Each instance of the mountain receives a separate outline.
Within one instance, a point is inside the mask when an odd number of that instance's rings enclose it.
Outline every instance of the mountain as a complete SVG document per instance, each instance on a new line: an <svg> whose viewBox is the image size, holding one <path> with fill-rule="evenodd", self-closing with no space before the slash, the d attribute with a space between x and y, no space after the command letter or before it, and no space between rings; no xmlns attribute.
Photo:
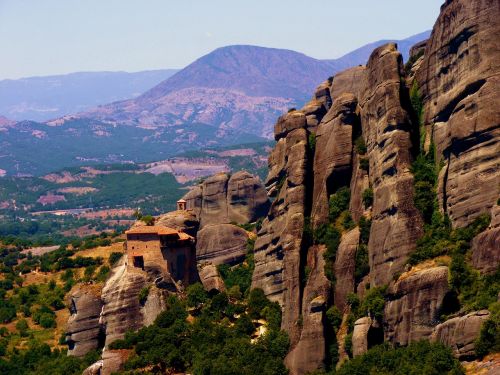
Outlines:
<svg viewBox="0 0 500 375"><path fill-rule="evenodd" d="M161 128L175 126L184 123L204 123L219 128L223 137L225 129L236 129L269 138L272 133L271 125L275 118L289 108L303 103L316 85L332 74L334 69L332 64L303 55L294 51L243 45L220 48L200 58L176 74L137 98L99 107L93 110L76 115L81 118L91 118L115 124Z"/></svg>
<svg viewBox="0 0 500 375"><path fill-rule="evenodd" d="M346 69L360 64L364 64L367 62L370 55L375 48L388 43L396 43L398 46L398 51L402 54L404 62L408 60L410 48L417 43L429 38L431 31L428 30L421 33L414 35L402 40L387 39L381 40L367 44L339 58L327 61L332 63L338 71Z"/></svg>
<svg viewBox="0 0 500 375"><path fill-rule="evenodd" d="M136 97L157 84L175 74L179 70L173 69L165 69L132 73L122 72L81 72L64 75L25 78L13 80L8 79L0 81L0 113L14 120L19 121L23 120L44 121L63 116L67 114L83 111L101 104Z"/></svg>
<svg viewBox="0 0 500 375"><path fill-rule="evenodd" d="M348 63L354 65L364 64L367 57L360 51L349 57L328 61L315 59L294 51L251 46L238 45L220 48L202 57L167 79L135 98L111 103L74 114L66 115L44 123L26 121L4 129L0 136L2 155L0 159L0 168L11 174L25 173L38 175L66 167L90 162L101 163L128 161L138 162L164 159L177 153L208 147L218 147L272 139L275 119L292 108L302 106L309 98L315 87L340 70Z"/></svg>

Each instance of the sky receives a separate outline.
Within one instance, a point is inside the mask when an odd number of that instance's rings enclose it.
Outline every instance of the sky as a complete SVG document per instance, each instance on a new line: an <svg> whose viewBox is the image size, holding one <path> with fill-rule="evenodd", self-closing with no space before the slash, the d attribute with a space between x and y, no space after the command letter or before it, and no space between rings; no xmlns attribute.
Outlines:
<svg viewBox="0 0 500 375"><path fill-rule="evenodd" d="M432 28L443 0L203 0L0 0L0 79L62 74L80 71L135 71L171 68L182 68L201 56L219 47L235 44L247 44L295 50L316 58L325 59L335 58L363 45L381 39L402 39Z"/></svg>

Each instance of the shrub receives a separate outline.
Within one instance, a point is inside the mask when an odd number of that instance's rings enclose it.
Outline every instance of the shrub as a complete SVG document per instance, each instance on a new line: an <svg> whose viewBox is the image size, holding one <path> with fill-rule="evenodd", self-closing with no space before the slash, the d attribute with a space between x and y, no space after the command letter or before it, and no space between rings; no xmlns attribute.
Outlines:
<svg viewBox="0 0 500 375"><path fill-rule="evenodd" d="M39 320L39 324L44 328L52 328L56 326L56 323L55 318L53 314L43 313L40 316Z"/></svg>
<svg viewBox="0 0 500 375"><path fill-rule="evenodd" d="M23 337L27 335L27 331L29 327L27 322L26 319L20 319L16 324L16 328L20 335Z"/></svg>
<svg viewBox="0 0 500 375"><path fill-rule="evenodd" d="M113 266L120 260L123 255L123 253L119 252L112 252L109 257L109 263L112 267Z"/></svg>
<svg viewBox="0 0 500 375"><path fill-rule="evenodd" d="M188 285L187 292L187 305L191 307L198 308L205 303L208 299L208 295L203 286L201 283L196 283L189 286Z"/></svg>
<svg viewBox="0 0 500 375"><path fill-rule="evenodd" d="M373 190L370 188L368 188L364 190L362 194L362 200L365 207L369 207L373 205L373 201L374 197L373 194Z"/></svg>
<svg viewBox="0 0 500 375"><path fill-rule="evenodd" d="M368 172L369 170L369 159L367 158L360 158L359 164L360 162L360 168L365 171Z"/></svg>
<svg viewBox="0 0 500 375"><path fill-rule="evenodd" d="M362 155L366 154L367 150L367 148L363 137L361 136L360 136L356 138L355 142L355 146L356 152L360 155Z"/></svg>
<svg viewBox="0 0 500 375"><path fill-rule="evenodd" d="M393 348L387 344L378 345L372 348L362 355L356 357L346 362L340 367L335 374L340 375L390 374L395 375L420 374L437 375L444 374L465 375L460 363L453 355L450 348L440 343L431 343L427 341L412 342L407 347Z"/></svg>
<svg viewBox="0 0 500 375"><path fill-rule="evenodd" d="M143 216L139 219L142 221L148 226L153 226L155 223L155 218L153 216L149 215L144 215L146 216Z"/></svg>
<svg viewBox="0 0 500 375"><path fill-rule="evenodd" d="M332 306L327 310L326 315L327 320L331 327L333 328L334 332L336 332L340 326L342 322L342 313L340 312L336 306Z"/></svg>
<svg viewBox="0 0 500 375"><path fill-rule="evenodd" d="M340 187L335 193L330 196L329 203L329 217L331 222L334 222L340 215L344 211L348 209L350 200L350 192L349 188L345 187Z"/></svg>
<svg viewBox="0 0 500 375"><path fill-rule="evenodd" d="M150 288L151 287L147 286L141 289L138 296L139 302L140 304L144 306L146 302L149 295Z"/></svg>
<svg viewBox="0 0 500 375"><path fill-rule="evenodd" d="M361 243L358 247L355 256L355 269L354 273L355 281L356 285L360 283L365 276L369 274L370 269L369 264L368 252L367 245Z"/></svg>
<svg viewBox="0 0 500 375"><path fill-rule="evenodd" d="M352 333L345 335L344 344L344 349L345 351L351 359L353 357L352 348Z"/></svg>
<svg viewBox="0 0 500 375"><path fill-rule="evenodd" d="M314 153L316 145L316 135L312 133L310 133L308 137L308 146L311 153Z"/></svg>
<svg viewBox="0 0 500 375"><path fill-rule="evenodd" d="M487 354L491 352L500 352L500 302L495 302L489 306L490 316L488 320L484 322L481 328L480 334L478 338L475 342L475 351L477 356L481 358Z"/></svg>
<svg viewBox="0 0 500 375"><path fill-rule="evenodd" d="M345 230L349 230L353 229L356 225L352 218L352 217L349 211L344 211L341 215L341 225Z"/></svg>

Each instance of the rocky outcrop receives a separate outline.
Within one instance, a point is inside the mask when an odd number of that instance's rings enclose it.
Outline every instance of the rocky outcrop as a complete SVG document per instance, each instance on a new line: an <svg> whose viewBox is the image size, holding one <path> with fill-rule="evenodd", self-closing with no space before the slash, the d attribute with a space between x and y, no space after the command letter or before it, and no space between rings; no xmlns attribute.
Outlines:
<svg viewBox="0 0 500 375"><path fill-rule="evenodd" d="M439 159L445 163L439 175L438 196L441 210L447 213L455 227L465 226L481 213L488 212L498 199L500 182L500 107L498 103L498 90L500 86L500 60L498 56L498 36L500 32L500 3L496 1L480 0L476 1L462 0L446 1L442 8L427 44L424 58L416 75L424 105L424 121L427 132L432 134Z"/></svg>
<svg viewBox="0 0 500 375"><path fill-rule="evenodd" d="M205 290L209 292L213 290L217 290L220 292L225 291L225 285L223 280L218 271L216 265L209 263L202 263L198 265L198 270L199 276Z"/></svg>
<svg viewBox="0 0 500 375"><path fill-rule="evenodd" d="M473 267L485 273L494 273L498 268L500 264L500 206L497 205L492 208L491 212L492 214L490 226L487 230L477 235L473 240L471 245L472 261Z"/></svg>
<svg viewBox="0 0 500 375"><path fill-rule="evenodd" d="M358 222L360 218L364 215L367 208L369 207L365 207L362 197L363 197L363 192L370 187L368 171L362 168L361 167L361 160L366 158L360 155L356 152L354 152L353 161L353 168L352 177L350 185L351 197L349 205L349 210L351 214L354 221Z"/></svg>
<svg viewBox="0 0 500 375"><path fill-rule="evenodd" d="M401 345L406 345L412 342L428 338L439 321L439 312L443 305L443 301L446 295L449 291L448 280L448 267L444 266L440 266L432 268L421 270L401 278L396 282L389 286L388 293L388 301L385 306L384 313L384 318L385 338L394 344Z"/></svg>
<svg viewBox="0 0 500 375"><path fill-rule="evenodd" d="M229 224L219 224L217 225L208 225L198 232L196 248L196 257L198 263L208 262L215 265L224 264L235 264L243 261L247 253L247 243L249 236L247 231L235 225Z"/></svg>
<svg viewBox="0 0 500 375"><path fill-rule="evenodd" d="M190 211L177 210L161 215L156 221L156 225L163 225L170 228L183 232L195 237L198 230L199 224L198 220L194 212Z"/></svg>
<svg viewBox="0 0 500 375"><path fill-rule="evenodd" d="M355 259L360 235L359 228L355 228L344 235L338 248L335 261L335 284L334 303L341 312L345 310L347 295L354 292L355 282L354 274L355 268Z"/></svg>
<svg viewBox="0 0 500 375"><path fill-rule="evenodd" d="M482 324L484 322L489 318L489 313L486 309L481 311L475 312L460 317L456 317L448 320L443 323L436 326L430 338L433 341L439 341L446 345L451 347L455 356L462 360L470 359L475 357L475 341L479 336Z"/></svg>
<svg viewBox="0 0 500 375"><path fill-rule="evenodd" d="M206 179L198 186L194 188L183 197L186 201L187 209L194 213L200 223L200 228L209 225L235 222L241 224L252 222L265 215L269 208L269 201L266 192L259 179L245 171L240 171L230 176L224 173L217 174Z"/></svg>
<svg viewBox="0 0 500 375"><path fill-rule="evenodd" d="M337 98L327 114L322 120L317 130L316 137L316 150L314 156L314 183L312 213L311 214L313 225L315 227L328 221L329 197L340 187L349 185L351 179L352 167L352 150L354 129L358 122L358 116L355 114L357 103L355 96L351 94L343 94Z"/></svg>
<svg viewBox="0 0 500 375"><path fill-rule="evenodd" d="M93 285L82 285L73 291L69 299L69 303L71 315L68 321L68 326L66 332L66 341L68 344L68 355L79 356L83 356L92 350L100 348L103 344L104 332L99 320L103 304L100 297L100 288Z"/></svg>
<svg viewBox="0 0 500 375"><path fill-rule="evenodd" d="M147 280L146 273L137 269L127 268L124 263L113 270L113 274L106 283L102 291L102 299L104 306L101 316L101 323L105 326L106 338L105 343L106 347L115 340L123 338L125 333L130 330L137 330L144 325L144 320L142 312L142 307L139 300L139 296L140 290L148 285Z"/></svg>
<svg viewBox="0 0 500 375"><path fill-rule="evenodd" d="M363 89L366 72L366 66L358 66L346 70L339 73L334 76L330 89L330 94L333 102L341 95L345 93L352 93L356 98L360 98L361 94L361 90Z"/></svg>
<svg viewBox="0 0 500 375"><path fill-rule="evenodd" d="M409 255L415 248L416 241L422 233L422 225L419 213L413 205L413 177L410 171L412 156L412 133L415 129L406 108L408 103L405 99L402 78L402 59L394 44L390 43L376 49L371 55L366 68L364 85L359 102L363 136L368 150L370 183L373 187L374 198L372 224L368 246L372 285L376 286L386 284L392 279L392 275L401 271Z"/></svg>
<svg viewBox="0 0 500 375"><path fill-rule="evenodd" d="M300 332L299 321L301 310L301 290L300 286L301 256L304 223L306 212L306 199L308 180L308 136L306 116L297 110L281 117L275 127L275 133L277 145L270 155L269 162L270 171L266 183L271 192L276 198L272 204L267 217L264 221L255 244L255 268L252 281L252 288L261 288L271 300L279 302L283 309L282 328L289 334L292 346L298 342Z"/></svg>
<svg viewBox="0 0 500 375"><path fill-rule="evenodd" d="M322 256L327 249L323 246L314 246L309 249L307 262L307 266L310 271L304 290L302 305L302 322L303 326L298 343L290 352L286 358L285 362L292 375L309 373L322 367L326 356L326 342L324 324L326 311L331 290L330 283L324 273L325 262Z"/></svg>
<svg viewBox="0 0 500 375"><path fill-rule="evenodd" d="M368 349L368 335L370 328L372 324L372 319L369 317L363 317L355 321L353 330L352 341L352 352L354 357L365 353Z"/></svg>

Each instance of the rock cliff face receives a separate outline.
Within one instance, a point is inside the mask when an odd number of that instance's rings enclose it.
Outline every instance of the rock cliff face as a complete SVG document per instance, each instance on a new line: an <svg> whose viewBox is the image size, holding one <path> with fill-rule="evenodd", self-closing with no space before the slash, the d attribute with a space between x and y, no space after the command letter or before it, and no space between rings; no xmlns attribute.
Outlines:
<svg viewBox="0 0 500 375"><path fill-rule="evenodd" d="M498 199L500 178L498 171L500 164L500 107L498 103L498 92L500 85L499 35L500 31L500 2L487 0L467 1L445 1L426 46L424 59L416 75L424 106L424 121L427 133L433 136L438 156L444 163L439 178L439 202L442 211L448 214L454 226L460 227L469 223L481 213L488 212Z"/></svg>
<svg viewBox="0 0 500 375"><path fill-rule="evenodd" d="M208 225L198 232L196 248L196 257L198 263L208 262L215 265L224 264L235 264L243 261L247 253L247 243L249 236L248 232L238 226L230 224L219 224L217 225Z"/></svg>
<svg viewBox="0 0 500 375"><path fill-rule="evenodd" d="M388 283L394 273L400 272L409 255L415 248L416 239L422 234L422 226L419 213L413 205L413 177L409 169L412 161L412 134L416 124L412 124L408 111L408 103L402 83L402 59L394 44L389 44L378 48L373 52L367 64L364 87L360 100L362 129L369 160L369 178L373 188L374 198L370 239L368 246L369 253L371 281L373 285L383 285Z"/></svg>
<svg viewBox="0 0 500 375"><path fill-rule="evenodd" d="M372 343L369 335L372 328L383 331L385 340L401 346L422 339L440 340L453 347L456 357L467 358L473 354L472 344L486 315L479 312L442 321L443 311L454 295L449 284L449 267L438 263L407 269L407 263L424 231L424 221L414 202L414 179L412 165L418 154L435 147L438 162L443 166L439 173L437 192L441 212L449 217L454 227L464 227L481 213L491 213L491 226L472 241L470 256L472 266L482 272L494 273L499 263L499 214L497 202L500 184L500 110L498 105L500 52L499 42L500 2L449 0L444 4L429 40L418 43L412 50L416 62L406 69L395 44L389 43L374 50L365 66L358 66L337 74L320 85L309 103L280 117L275 126L276 144L269 157L269 173L265 184L273 203L258 235L255 248L255 269L252 286L262 288L269 298L280 303L283 309L282 328L289 333L292 348L286 362L292 374L303 374L325 365L328 327L322 312L334 304L341 312L350 313L346 295L354 292L363 299L373 287L386 286L384 317L380 322L370 315L358 321L354 328L356 354L366 351ZM326 279L324 269L313 277L318 268L311 267L310 259L318 250L316 232L326 224L337 230L341 238L335 253L327 255L333 262L334 285L315 285L318 277ZM345 229L339 219L331 224L331 196L341 187L351 189L348 210L355 224ZM367 239L369 274L354 274L364 261L357 250ZM409 95L413 84L418 89L423 107L421 120ZM360 228L351 229L362 219L372 225L361 234ZM460 332L464 322L470 322L470 330ZM304 274L310 277L303 284Z"/></svg>
<svg viewBox="0 0 500 375"><path fill-rule="evenodd" d="M269 201L265 190L258 178L244 171L240 171L230 176L224 173L215 175L204 180L203 183L193 189L183 197L187 202L187 209L192 211L196 216L200 223L200 229L207 225L212 224L235 223L242 224L252 222L265 215L269 207Z"/></svg>
<svg viewBox="0 0 500 375"><path fill-rule="evenodd" d="M82 286L72 292L69 303L71 315L68 321L68 326L66 332L66 341L69 347L68 354L75 356L83 356L88 352L92 350L97 349L103 345L102 341L104 334L102 327L99 320L103 305L100 296L100 290L92 286Z"/></svg>

